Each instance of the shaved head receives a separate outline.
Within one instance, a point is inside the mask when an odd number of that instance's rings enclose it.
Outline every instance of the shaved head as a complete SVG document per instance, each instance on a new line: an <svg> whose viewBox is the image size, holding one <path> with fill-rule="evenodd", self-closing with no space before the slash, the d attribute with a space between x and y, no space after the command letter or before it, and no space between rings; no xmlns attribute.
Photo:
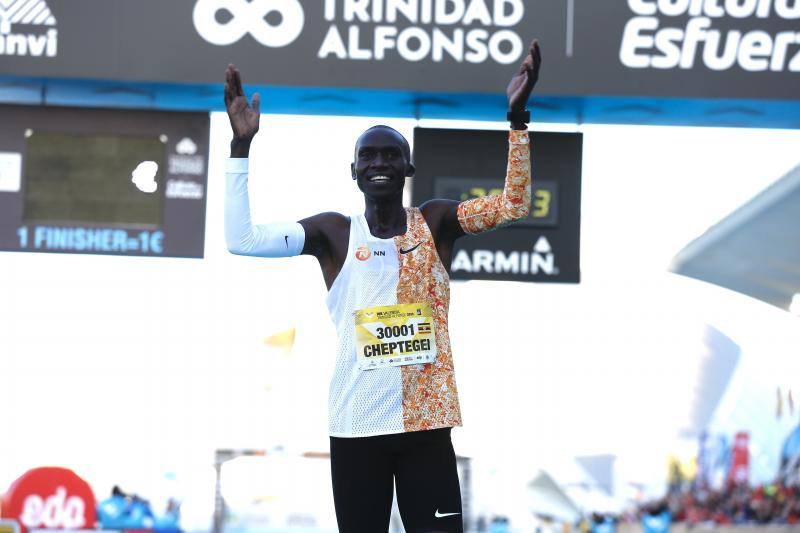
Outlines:
<svg viewBox="0 0 800 533"><path fill-rule="evenodd" d="M409 143L403 135L395 129L386 125L377 125L369 128L360 135L356 143L356 150L360 140L367 134L376 130L383 130L391 133L398 138L404 155L407 161L411 162L411 152Z"/></svg>

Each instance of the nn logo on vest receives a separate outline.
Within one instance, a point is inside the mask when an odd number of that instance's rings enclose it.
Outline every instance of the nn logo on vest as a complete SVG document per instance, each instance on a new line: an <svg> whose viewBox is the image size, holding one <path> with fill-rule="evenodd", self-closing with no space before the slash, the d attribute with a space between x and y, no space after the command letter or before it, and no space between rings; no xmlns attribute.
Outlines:
<svg viewBox="0 0 800 533"><path fill-rule="evenodd" d="M57 37L56 20L45 0L0 0L0 55L16 56L55 57L57 53Z"/></svg>
<svg viewBox="0 0 800 533"><path fill-rule="evenodd" d="M296 40L304 28L305 16L302 6L298 0L198 0L193 10L193 23L199 35L209 43L219 46L226 46L236 43L246 35L251 35L256 41L265 46L274 48L287 46Z"/></svg>

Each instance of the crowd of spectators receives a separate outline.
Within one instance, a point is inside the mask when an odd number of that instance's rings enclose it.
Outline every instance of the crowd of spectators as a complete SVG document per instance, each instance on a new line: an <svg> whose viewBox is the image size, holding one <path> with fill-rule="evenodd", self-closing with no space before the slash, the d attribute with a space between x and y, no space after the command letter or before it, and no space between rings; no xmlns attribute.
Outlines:
<svg viewBox="0 0 800 533"><path fill-rule="evenodd" d="M745 485L731 485L720 491L700 488L690 490L673 492L660 501L646 505L640 509L640 514L658 515L668 511L672 522L685 522L692 525L705 523L722 525L731 524L800 524L800 487L791 487L778 483L751 488Z"/></svg>

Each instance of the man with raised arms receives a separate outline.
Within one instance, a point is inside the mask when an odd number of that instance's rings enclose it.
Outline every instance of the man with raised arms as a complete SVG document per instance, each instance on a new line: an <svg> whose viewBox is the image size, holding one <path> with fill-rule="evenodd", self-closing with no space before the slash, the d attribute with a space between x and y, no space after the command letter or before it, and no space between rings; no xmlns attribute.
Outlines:
<svg viewBox="0 0 800 533"><path fill-rule="evenodd" d="M259 127L259 94L248 104L239 73L231 64L226 71L225 101L233 133L230 158L226 164L225 233L230 253L262 257L287 257L303 254L317 257L328 291L327 304L338 335L335 369L329 392L329 427L333 492L339 530L344 533L374 533L388 530L394 485L403 522L407 532L463 532L459 483L450 429L462 425L448 332L449 272L454 241L464 235L488 231L528 216L531 197L531 177L527 101L538 78L542 55L536 40L507 87L510 126L507 174L502 194L462 202L444 199L433 199L416 208L401 205L405 178L415 175L409 145L403 136L389 126L374 126L357 139L350 175L364 195L365 211L351 216L328 212L295 222L251 225L247 182L249 147Z"/></svg>

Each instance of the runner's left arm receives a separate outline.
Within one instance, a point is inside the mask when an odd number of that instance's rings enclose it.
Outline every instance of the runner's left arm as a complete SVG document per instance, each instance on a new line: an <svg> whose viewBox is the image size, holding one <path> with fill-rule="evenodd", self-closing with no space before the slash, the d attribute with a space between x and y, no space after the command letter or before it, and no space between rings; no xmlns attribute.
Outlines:
<svg viewBox="0 0 800 533"><path fill-rule="evenodd" d="M508 163L504 187L501 194L482 197L461 202L450 200L433 200L423 205L423 211L434 212L440 221L439 234L457 238L465 234L476 234L492 230L522 219L528 216L531 203L531 171L530 142L526 124L519 118L524 112L531 93L537 81L541 62L541 54L538 41L534 40L531 44L528 54L511 80L507 88L509 109L513 119L509 136Z"/></svg>
<svg viewBox="0 0 800 533"><path fill-rule="evenodd" d="M459 202L456 212L459 226L465 233L476 234L492 230L501 227L528 216L531 203L531 170L529 137L527 129L518 130L513 128L509 133L509 145L508 164L504 188L500 195L491 195Z"/></svg>
<svg viewBox="0 0 800 533"><path fill-rule="evenodd" d="M289 257L299 255L304 247L305 235L304 229L298 222L274 222L270 224L252 225L251 220L248 187L250 145L260 127L260 95L256 92L249 103L243 89L240 72L230 63L226 70L224 98L233 136L231 143L231 156L226 162L225 227L226 245L232 254L263 257Z"/></svg>

